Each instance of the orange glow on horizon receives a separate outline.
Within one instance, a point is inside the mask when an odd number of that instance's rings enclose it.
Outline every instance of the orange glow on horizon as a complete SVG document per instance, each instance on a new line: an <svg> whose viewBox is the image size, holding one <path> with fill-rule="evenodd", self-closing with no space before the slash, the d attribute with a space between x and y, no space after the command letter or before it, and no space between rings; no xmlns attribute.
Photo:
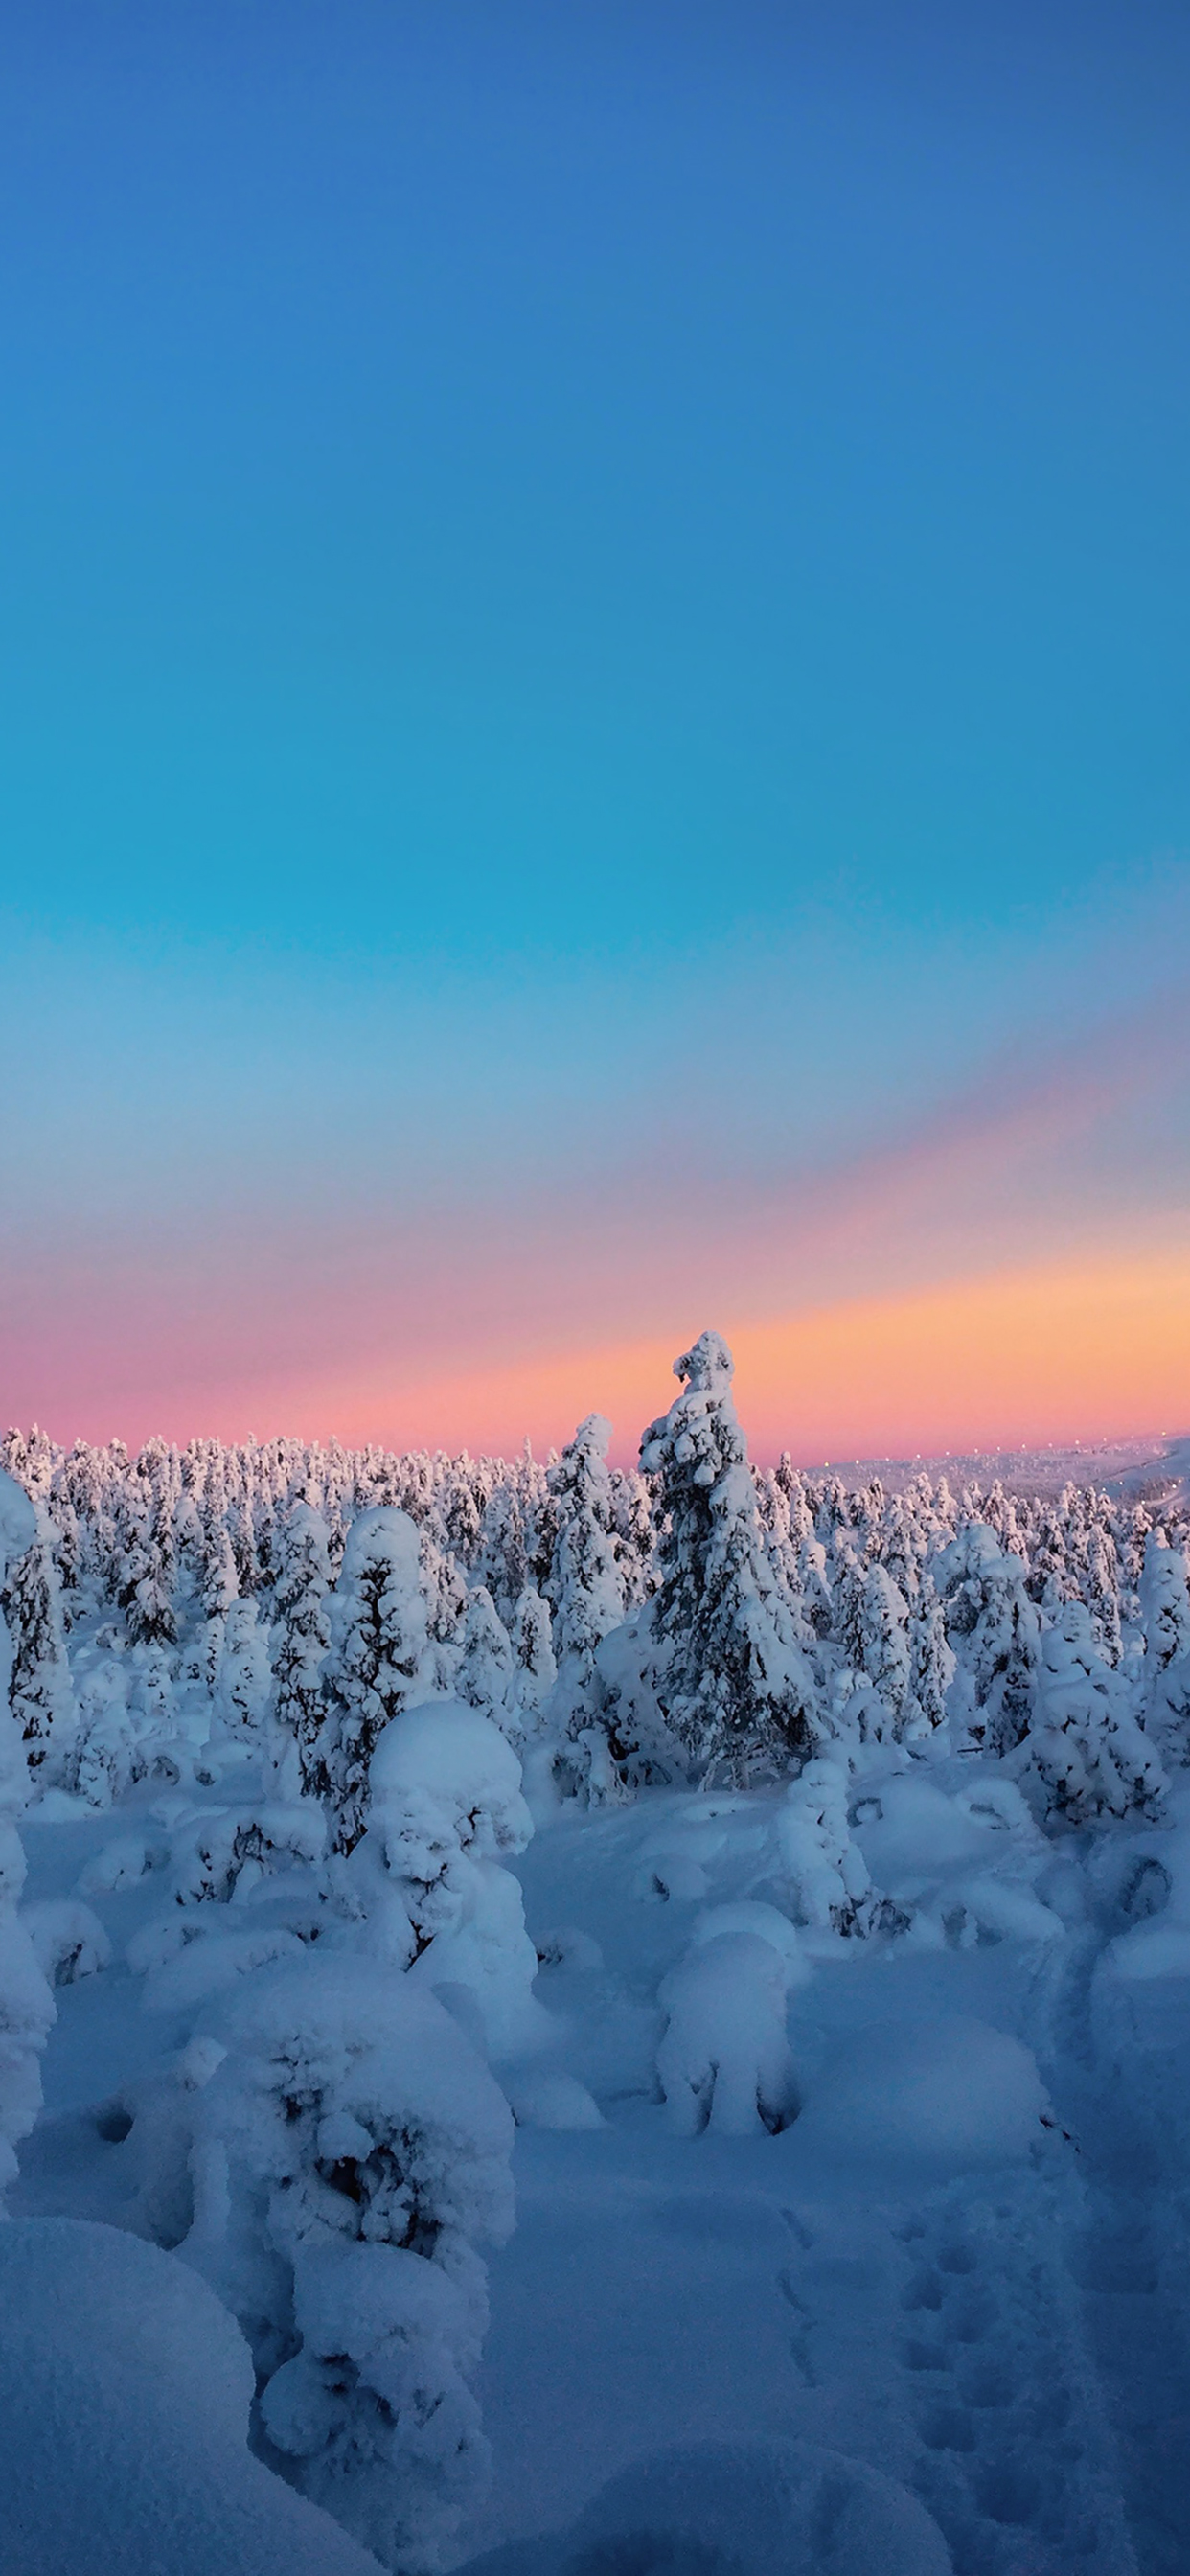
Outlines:
<svg viewBox="0 0 1190 2576"><path fill-rule="evenodd" d="M753 1455L767 1460L786 1447L803 1462L1070 1442L1190 1426L1190 1251L995 1274L889 1298L848 1301L754 1323L698 1313L684 1318L687 1339L709 1322L726 1332L737 1361L736 1393ZM272 1389L256 1411L258 1434L282 1428L307 1436L509 1454L529 1436L538 1454L563 1442L582 1415L597 1408L615 1423L614 1457L631 1458L641 1429L673 1396L672 1358L683 1343L681 1327L665 1337L592 1345L502 1367L395 1384L390 1369Z"/></svg>

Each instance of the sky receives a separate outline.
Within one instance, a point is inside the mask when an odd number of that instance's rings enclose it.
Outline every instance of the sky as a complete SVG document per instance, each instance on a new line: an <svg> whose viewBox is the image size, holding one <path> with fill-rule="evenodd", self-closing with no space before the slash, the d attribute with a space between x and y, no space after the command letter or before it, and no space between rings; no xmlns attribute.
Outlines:
<svg viewBox="0 0 1190 2576"><path fill-rule="evenodd" d="M1190 153L1190 19L1164 0L723 0L39 0L0 0L0 1411L63 1438L307 1435L540 1452L595 1406L612 1416L621 1459L673 1391L669 1362L708 1323L729 1335L753 1451L810 1461L1190 1428Z"/></svg>

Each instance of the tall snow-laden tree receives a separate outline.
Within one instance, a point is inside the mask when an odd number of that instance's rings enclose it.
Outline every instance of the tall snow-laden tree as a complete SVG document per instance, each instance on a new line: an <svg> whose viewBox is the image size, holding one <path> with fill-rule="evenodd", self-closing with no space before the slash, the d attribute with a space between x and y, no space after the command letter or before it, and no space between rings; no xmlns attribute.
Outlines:
<svg viewBox="0 0 1190 2576"><path fill-rule="evenodd" d="M76 1715L51 1525L43 1504L33 1503L33 1541L12 1567L5 1586L5 1610L14 1648L9 1702L24 1741L29 1769L41 1786L59 1778L63 1758L75 1729Z"/></svg>
<svg viewBox="0 0 1190 2576"><path fill-rule="evenodd" d="M539 1714L556 1680L557 1668L552 1646L551 1620L548 1605L534 1588L527 1586L516 1606L511 1635L515 1663L514 1684L515 1698L523 1729L527 1732L537 1723Z"/></svg>
<svg viewBox="0 0 1190 2576"><path fill-rule="evenodd" d="M130 1644L173 1646L178 1641L175 1608L177 1569L172 1500L168 1487L160 1486L146 1497L143 1513L129 1533L120 1605L124 1610Z"/></svg>
<svg viewBox="0 0 1190 2576"><path fill-rule="evenodd" d="M1140 1583L1140 1607L1145 1643L1143 1682L1145 1706L1149 1723L1159 1731L1171 1757L1183 1763L1190 1757L1190 1591L1186 1560L1181 1550L1167 1545L1164 1530L1154 1530L1147 1540Z"/></svg>
<svg viewBox="0 0 1190 2576"><path fill-rule="evenodd" d="M523 1496L512 1475L499 1478L483 1511L477 1568L481 1584L491 1599L498 1617L506 1629L529 1577L530 1547Z"/></svg>
<svg viewBox="0 0 1190 2576"><path fill-rule="evenodd" d="M265 1723L271 1683L266 1630L262 1627L255 1602L241 1599L233 1603L223 1619L223 1638L216 1683L216 1707L229 1734L234 1740L255 1739Z"/></svg>
<svg viewBox="0 0 1190 2576"><path fill-rule="evenodd" d="M882 1697L898 1727L908 1714L912 1677L908 1604L883 1565L874 1562L866 1568L859 1604L860 1668Z"/></svg>
<svg viewBox="0 0 1190 2576"><path fill-rule="evenodd" d="M469 1706L500 1718L508 1714L514 1677L514 1657L511 1641L485 1586L475 1586L468 1597L455 1687L458 1698Z"/></svg>
<svg viewBox="0 0 1190 2576"><path fill-rule="evenodd" d="M235 1559L226 1523L207 1525L204 1535L201 1603L205 1621L202 1642L202 1667L208 1688L212 1691L216 1688L223 1647L227 1614L239 1597L238 1578Z"/></svg>
<svg viewBox="0 0 1190 2576"><path fill-rule="evenodd" d="M617 1542L615 1503L606 1458L612 1425L597 1413L586 1417L546 1475L554 1505L555 1533L548 1591L554 1614L554 1651L566 1688L578 1693L589 1678L599 1643L624 1619L624 1588Z"/></svg>
<svg viewBox="0 0 1190 2576"><path fill-rule="evenodd" d="M325 1672L327 1707L314 1751L312 1786L333 1810L335 1847L350 1853L364 1830L371 1754L378 1734L417 1694L420 1661L427 1643L426 1605L420 1584L418 1532L406 1515L393 1507L376 1506L358 1515L348 1534L339 1580L331 1599L332 1645Z"/></svg>
<svg viewBox="0 0 1190 2576"><path fill-rule="evenodd" d="M40 2055L56 2013L52 1995L17 1909L26 1870L17 1821L28 1796L29 1772L20 1731L9 1709L9 1693L14 1657L4 1612L6 1570L23 1560L37 1545L37 1519L31 1500L13 1478L0 1469L0 2197L16 2177L16 2147L31 2130L41 2106Z"/></svg>
<svg viewBox="0 0 1190 2576"><path fill-rule="evenodd" d="M921 1578L910 1619L909 1633L911 1698L914 1718L933 1731L946 1719L948 1694L956 1670L956 1658L947 1638L943 1607L931 1574L927 1571ZM911 1731L916 1733L916 1724L911 1720Z"/></svg>
<svg viewBox="0 0 1190 2576"><path fill-rule="evenodd" d="M1025 1562L1001 1550L994 1532L981 1522L969 1522L935 1560L933 1574L943 1604L948 1641L957 1655L956 1708L972 1746L993 1753L1007 1752L1022 1740L1029 1724L1039 1657L1040 1617L1027 1592Z"/></svg>
<svg viewBox="0 0 1190 2576"><path fill-rule="evenodd" d="M1091 1619L1096 1642L1105 1661L1112 1670L1119 1666L1123 1651L1120 1566L1114 1540L1103 1520L1093 1523L1088 1537L1084 1597Z"/></svg>
<svg viewBox="0 0 1190 2576"><path fill-rule="evenodd" d="M331 1644L329 1538L325 1522L308 1502L298 1501L291 1507L283 1521L272 1601L274 1620L272 1638L274 1747L271 1764L277 1786L290 1796L313 1790L318 1736L323 1719L322 1672Z"/></svg>
<svg viewBox="0 0 1190 2576"><path fill-rule="evenodd" d="M659 1588L646 1614L656 1697L696 1776L715 1766L740 1783L767 1770L799 1767L815 1750L822 1726L819 1697L812 1669L797 1640L794 1616L775 1584L758 1523L755 1491L731 1391L733 1362L725 1341L707 1331L673 1365L684 1391L643 1436L641 1467L657 1480Z"/></svg>

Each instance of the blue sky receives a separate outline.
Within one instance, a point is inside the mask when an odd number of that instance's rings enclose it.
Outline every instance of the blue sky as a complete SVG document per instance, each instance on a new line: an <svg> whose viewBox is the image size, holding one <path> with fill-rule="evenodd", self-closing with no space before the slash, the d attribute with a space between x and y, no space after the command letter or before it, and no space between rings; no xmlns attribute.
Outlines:
<svg viewBox="0 0 1190 2576"><path fill-rule="evenodd" d="M165 1312L173 1289L162 1214L183 1205L198 1240L226 1246L263 1201L279 1242L342 1202L424 1246L435 1278L443 1174L490 1243L494 1196L543 1224L579 1173L619 1244L624 1330L661 1329L689 1256L684 1236L650 1286L630 1259L656 1175L707 1215L743 1172L771 1188L960 1111L1007 1067L1057 1052L1184 1009L1190 727L1187 723L1190 21L1170 6L502 6L44 3L0 15L0 276L6 351L0 881L12 1074L28 1109L11 1144L15 1262L62 1260L117 1297L95 1207L115 1211ZM1089 1145L1050 1249L1166 1239L1185 1177L1182 1071L1163 1067L1122 1142ZM946 1272L1044 1252L1051 1171L1033 1179L1026 1230L949 1246ZM783 1288L737 1213L728 1306L804 1293L794 1255ZM24 1404L54 1405L55 1345L26 1360L18 1328L15 1379ZM887 1220L865 1250L865 1275L896 1284ZM573 1260L533 1323L561 1335Z"/></svg>

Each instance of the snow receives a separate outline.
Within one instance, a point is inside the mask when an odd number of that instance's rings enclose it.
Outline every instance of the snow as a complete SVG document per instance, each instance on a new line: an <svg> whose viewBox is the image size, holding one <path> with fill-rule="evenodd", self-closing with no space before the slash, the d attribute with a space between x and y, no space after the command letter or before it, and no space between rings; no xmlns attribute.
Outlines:
<svg viewBox="0 0 1190 2576"><path fill-rule="evenodd" d="M875 2162L883 2173L908 2162L919 2174L960 2172L1027 2159L1049 2106L1034 2059L1017 2038L971 2016L948 2014L931 2019L866 2025L850 2033L845 2049L823 2072L805 2112L800 2147L814 2155Z"/></svg>
<svg viewBox="0 0 1190 2576"><path fill-rule="evenodd" d="M247 1900L161 1906L169 1868L96 1872L110 1818L29 1822L32 1901L61 1903L85 1875L112 1946L111 1964L59 1991L43 2121L24 2149L14 2209L113 2220L133 2255L168 2260L127 2229L176 2236L172 2265L197 2303L278 2248L276 2235L232 2242L221 2210L247 2209L246 2171L291 2155L287 2122L269 2128L267 2064L283 2034L319 2076L325 2154L357 2155L382 2099L430 2102L424 2031L442 2053L437 2135L478 2137L480 2202L461 2216L488 2234L490 2321L477 2374L449 2363L454 2288L478 2334L470 2269L399 2289L400 2247L346 2237L343 2281L288 2253L303 2351L336 2339L371 2383L416 2391L433 2359L479 2473L479 2419L493 2466L486 2500L474 2485L444 2565L491 2561L492 2576L621 2566L632 2534L661 2533L673 2568L804 2566L812 2576L870 2565L1049 2576L1176 2569L1159 2527L1180 2472L1152 2485L1151 2449L1187 2402L1178 2300L1180 2159L1190 2128L1186 2023L1155 2010L1185 1987L1190 1937L1190 1798L1179 1790L1172 1821L1055 1849L1000 1766L950 1756L924 1768L894 1748L853 1784L854 1841L875 1884L895 1891L912 1929L863 1938L792 1918L779 1899L784 1792L659 1792L613 1810L562 1809L523 1848L486 1863L523 1891L546 2041L499 2071L516 2131L463 2033L418 1980L341 1947L351 1927L317 1891L317 1859L259 1882ZM795 2073L796 2117L764 2122L759 2076L743 2132L727 2117L677 2135L657 2082L671 2004L689 1979L707 2061L702 1973L710 1973L725 2113L733 2097L722 2041L755 2065L779 2028ZM1117 2433L1119 2336L1110 2313L1140 2302L1151 2343L1129 2366L1150 2415L1135 2458ZM273 2460L300 2470L318 2393L291 2371L271 2398ZM389 1791L419 1774L450 1783L459 1746L412 1758L417 1728L382 1766ZM492 1842L514 1773L481 1731L488 1783L472 1814ZM657 1893L649 1879L664 1848L697 1854L698 1894ZM119 1840L168 1855L169 1831L144 1792ZM1149 2179L1139 2238L1129 2191L1139 2121ZM1003 1925L967 1938L959 1910L979 1889ZM517 2230L492 2252L510 2212L496 2175L512 2137ZM411 2012L432 2017L369 2072L381 2027L412 2033ZM1090 2248L1103 2271L1108 2245L1122 2288L1082 2288ZM324 1930L312 1948L298 1930L297 1886ZM198 2138L196 2208L175 2196ZM1169 1944L1140 1976L1128 1964L1144 1942ZM1144 2128L1153 2066L1161 2068L1160 2118ZM164 1995L152 1982L177 1968L196 1981ZM222 2199L209 2153L220 2145L231 2177ZM162 1960L162 1925L194 1932ZM431 2152L432 2172L456 2171L455 2146ZM421 2494L433 2496L441 2468L422 2458ZM372 2251L391 2268L365 2296Z"/></svg>
<svg viewBox="0 0 1190 2576"><path fill-rule="evenodd" d="M1025 2576L1183 2576L1190 2511L1186 2173L1190 2144L1190 1802L1186 1527L1125 1499L860 1495L748 1468L724 1346L708 1335L683 1358L683 1393L653 1435L681 1523L669 1560L650 1554L650 1490L605 1468L605 1425L582 1424L563 1470L289 1448L156 1459L149 1502L114 1453L25 1465L61 1508L71 1669L90 1751L26 1805L25 1755L11 1741L0 1897L0 2064L17 2173L1 2238L0 2495L32 2576L99 2566L184 2576L383 2565L401 2576ZM109 1570L122 1531L138 1580L117 1616ZM702 1623L674 1645L665 1620L690 1598Z"/></svg>
<svg viewBox="0 0 1190 2576"><path fill-rule="evenodd" d="M222 2304L175 2258L115 2228L61 2218L41 2218L0 2228L0 2519L6 2563L18 2576L210 2576L233 2569L243 2576L376 2576L376 2563L327 2516L294 2494L246 2447L254 2372L246 2343Z"/></svg>

